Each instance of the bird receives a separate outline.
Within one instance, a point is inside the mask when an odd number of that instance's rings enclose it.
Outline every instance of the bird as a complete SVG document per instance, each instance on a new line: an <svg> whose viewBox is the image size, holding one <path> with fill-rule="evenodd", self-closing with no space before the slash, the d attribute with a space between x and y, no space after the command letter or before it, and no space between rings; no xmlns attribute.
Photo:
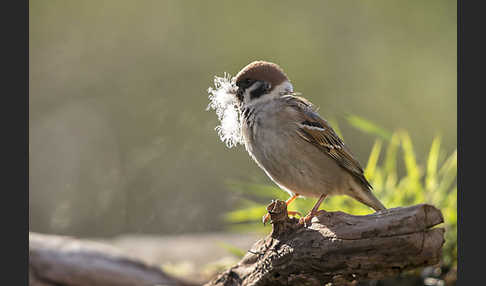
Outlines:
<svg viewBox="0 0 486 286"><path fill-rule="evenodd" d="M290 195L285 204L289 205L298 197L317 198L317 201L307 215L299 219L299 224L310 225L313 217L324 211L318 209L326 197L334 195L346 195L360 202L378 212L387 208L373 195L371 185L364 175L363 169L348 147L324 118L320 116L312 103L294 91L293 85L286 74L280 66L268 61L258 60L247 64L233 77L231 82L234 88L232 91L239 120L239 130L241 134L241 141L249 155L275 184ZM270 218L268 212L262 219L265 225ZM289 215L300 215L300 213L289 211Z"/></svg>

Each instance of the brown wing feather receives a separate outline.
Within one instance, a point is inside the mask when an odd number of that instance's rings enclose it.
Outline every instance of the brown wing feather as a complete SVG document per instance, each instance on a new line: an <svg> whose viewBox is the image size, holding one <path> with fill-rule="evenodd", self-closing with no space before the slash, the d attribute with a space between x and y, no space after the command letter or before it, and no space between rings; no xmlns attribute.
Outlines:
<svg viewBox="0 0 486 286"><path fill-rule="evenodd" d="M315 145L324 152L335 160L342 167L353 175L362 185L368 189L372 189L372 187L366 179L362 168L357 160L353 156L350 151L328 123L317 114L313 108L312 104L306 100L302 98L294 96L286 96L285 100L288 100L289 105L296 109L302 117L302 121L297 130L298 134L305 140Z"/></svg>

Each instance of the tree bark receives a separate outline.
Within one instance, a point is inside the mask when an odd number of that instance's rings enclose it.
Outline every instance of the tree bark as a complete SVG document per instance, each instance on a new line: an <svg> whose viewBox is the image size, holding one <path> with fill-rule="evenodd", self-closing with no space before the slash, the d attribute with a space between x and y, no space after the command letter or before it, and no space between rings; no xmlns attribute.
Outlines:
<svg viewBox="0 0 486 286"><path fill-rule="evenodd" d="M267 207L272 219L272 232L266 237L256 242L238 264L223 272L205 285L324 285L329 282L335 285L345 285L353 281L383 278L397 274L405 270L437 264L440 260L444 241L444 228L431 228L444 221L441 212L433 206L424 204L409 207L389 209L366 216L355 216L340 212L323 212L313 219L310 226L304 227L298 223L297 219L288 217L286 205L284 201L275 201ZM29 268L30 286L74 285L190 285L192 284L170 276L157 267L148 265L126 255L107 245L65 237L32 233L29 236Z"/></svg>
<svg viewBox="0 0 486 286"><path fill-rule="evenodd" d="M405 270L437 264L440 260L444 241L444 228L431 228L443 222L442 212L430 205L422 204L409 207L389 209L366 216L355 216L340 212L323 212L313 219L311 227L304 227L298 223L297 219L288 217L286 204L282 201L275 201L267 207L272 219L273 225L272 233L264 239L256 242L240 262L206 284L206 286L218 285L324 285L329 282L335 285L346 285L353 281L379 279L397 274Z"/></svg>

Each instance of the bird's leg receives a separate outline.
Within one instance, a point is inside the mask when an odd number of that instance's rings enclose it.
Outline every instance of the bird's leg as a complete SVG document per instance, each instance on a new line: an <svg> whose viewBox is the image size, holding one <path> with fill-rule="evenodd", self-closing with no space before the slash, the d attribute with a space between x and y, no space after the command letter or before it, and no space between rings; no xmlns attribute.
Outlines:
<svg viewBox="0 0 486 286"><path fill-rule="evenodd" d="M290 197L290 198L286 200L286 204L287 206L295 200L299 195L300 194L294 194L294 195Z"/></svg>
<svg viewBox="0 0 486 286"><path fill-rule="evenodd" d="M287 206L295 200L299 195L300 194L295 194L290 197L290 198L286 200L286 204ZM264 215L262 219L264 225L267 223L270 218L270 214L268 213ZM296 215L302 216L299 212L295 211L287 211L288 214L291 215L295 216Z"/></svg>
<svg viewBox="0 0 486 286"><path fill-rule="evenodd" d="M318 212L318 208L319 208L321 204L327 196L327 194L322 194L310 212L304 217L300 218L299 223L299 224L303 224L305 226L309 225L312 219Z"/></svg>

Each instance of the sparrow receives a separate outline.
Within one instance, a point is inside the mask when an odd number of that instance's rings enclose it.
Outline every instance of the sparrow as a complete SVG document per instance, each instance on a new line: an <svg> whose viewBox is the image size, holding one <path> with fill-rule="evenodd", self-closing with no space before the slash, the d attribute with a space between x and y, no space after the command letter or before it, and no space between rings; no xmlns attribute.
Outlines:
<svg viewBox="0 0 486 286"><path fill-rule="evenodd" d="M313 217L324 210L318 210L325 197L333 195L347 195L377 211L387 209L373 194L371 185L365 177L362 167L345 144L325 119L318 114L313 104L295 92L289 79L279 65L265 61L254 61L241 69L235 77L219 78L216 89L208 89L213 96L213 108L217 110L222 124L219 128L221 138L234 144L239 143L244 145L250 156L274 183L291 196L286 202L287 206L298 197L306 197L319 198L314 206L305 217L300 217L299 224L309 225ZM228 101L219 99L219 108L214 97L224 93ZM263 218L264 225L271 218L267 213ZM288 211L292 216L300 213Z"/></svg>

